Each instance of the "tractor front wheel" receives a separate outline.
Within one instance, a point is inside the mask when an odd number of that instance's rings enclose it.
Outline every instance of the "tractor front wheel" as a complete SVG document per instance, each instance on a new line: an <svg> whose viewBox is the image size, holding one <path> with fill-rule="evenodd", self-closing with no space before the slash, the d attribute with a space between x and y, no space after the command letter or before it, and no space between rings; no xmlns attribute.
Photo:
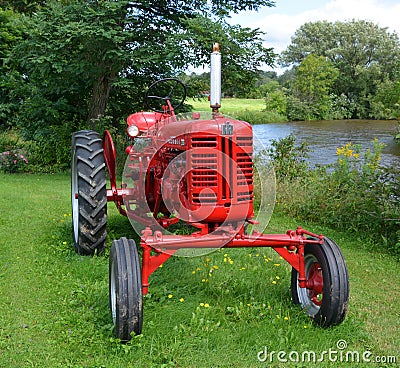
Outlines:
<svg viewBox="0 0 400 368"><path fill-rule="evenodd" d="M135 243L132 239L121 238L113 241L110 253L109 266L109 286L110 306L113 322L115 335L123 342L128 342L131 338L133 333L140 335L142 331L142 292L141 275L138 252Z"/></svg>
<svg viewBox="0 0 400 368"><path fill-rule="evenodd" d="M90 130L75 132L72 137L71 185L72 218L73 222L73 237L75 249L79 254L88 255L100 254L105 249L106 235L107 213L106 178L105 163L103 151L102 141L98 133Z"/></svg>
<svg viewBox="0 0 400 368"><path fill-rule="evenodd" d="M306 288L300 288L298 280L298 273L293 267L291 282L292 297L295 304L300 304L303 309L315 322L323 327L340 324L344 319L347 311L349 295L349 283L348 272L344 258L337 244L326 236L323 245L315 244L306 244L304 248L304 255L305 271L307 282Z"/></svg>

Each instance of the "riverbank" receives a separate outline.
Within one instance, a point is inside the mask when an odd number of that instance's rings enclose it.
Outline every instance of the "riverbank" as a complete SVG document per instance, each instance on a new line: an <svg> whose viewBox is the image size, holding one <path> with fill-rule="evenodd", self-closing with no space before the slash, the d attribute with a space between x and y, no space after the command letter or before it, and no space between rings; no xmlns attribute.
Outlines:
<svg viewBox="0 0 400 368"><path fill-rule="evenodd" d="M400 292L400 277L396 260L384 252L370 249L363 240L352 234L293 219L274 213L267 231L272 233L285 231L300 225L312 231L324 234L336 240L342 249L349 269L351 287L349 313L343 324L326 330L314 326L301 310L292 304L290 294L290 268L271 250L258 248L221 250L205 257L187 258L171 258L151 276L150 294L144 300L144 324L143 335L133 338L129 344L123 346L113 338L111 318L108 305L108 255L91 258L79 256L74 252L71 240L70 187L69 175L0 175L0 184L5 195L0 198L2 245L0 249L1 270L0 275L0 361L6 367L136 367L263 367L267 364L279 366L279 361L259 362L260 350L292 352L314 351L320 357L324 351L338 351L338 343L347 345L342 352L367 353L367 359L400 357L399 318L397 308ZM124 236L135 237L129 223L110 203L108 247L112 239ZM333 367L339 365L325 357L318 367ZM378 363L364 363L359 364L342 363L347 366L375 367ZM300 365L289 361L283 365L288 367ZM228 258L233 262L223 262Z"/></svg>

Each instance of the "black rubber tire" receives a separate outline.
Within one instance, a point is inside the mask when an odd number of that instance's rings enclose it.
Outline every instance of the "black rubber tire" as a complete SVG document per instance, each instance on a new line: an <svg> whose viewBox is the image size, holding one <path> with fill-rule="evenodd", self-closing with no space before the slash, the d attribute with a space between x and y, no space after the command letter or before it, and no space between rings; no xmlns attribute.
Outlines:
<svg viewBox="0 0 400 368"><path fill-rule="evenodd" d="M295 304L300 304L307 314L319 325L323 327L327 327L341 323L344 319L348 308L349 292L349 279L347 267L342 252L336 243L325 236L323 245L315 244L305 244L305 256L306 276L308 279L310 266L315 263L319 264L322 274L323 283L322 292L322 303L319 305L314 304L307 289L298 287L298 272L292 267L291 285L292 297Z"/></svg>
<svg viewBox="0 0 400 368"><path fill-rule="evenodd" d="M75 132L72 137L71 185L72 220L73 226L73 237L75 249L79 254L91 256L102 253L105 247L107 232L106 228L107 222L106 172L102 141L98 133L89 130Z"/></svg>
<svg viewBox="0 0 400 368"><path fill-rule="evenodd" d="M110 306L114 327L115 336L123 342L128 342L131 338L133 333L139 336L142 332L143 312L141 275L138 251L134 240L123 238L113 241L110 253L109 266L109 286Z"/></svg>

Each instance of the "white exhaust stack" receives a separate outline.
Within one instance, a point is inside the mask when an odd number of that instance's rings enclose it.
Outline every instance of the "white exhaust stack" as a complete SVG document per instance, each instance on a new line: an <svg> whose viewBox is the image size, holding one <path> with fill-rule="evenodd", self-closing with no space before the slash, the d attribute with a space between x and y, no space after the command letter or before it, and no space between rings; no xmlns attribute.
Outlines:
<svg viewBox="0 0 400 368"><path fill-rule="evenodd" d="M219 51L219 44L215 43L213 46L213 52L211 53L210 82L210 106L212 109L213 113L218 113L218 110L221 106L221 54Z"/></svg>

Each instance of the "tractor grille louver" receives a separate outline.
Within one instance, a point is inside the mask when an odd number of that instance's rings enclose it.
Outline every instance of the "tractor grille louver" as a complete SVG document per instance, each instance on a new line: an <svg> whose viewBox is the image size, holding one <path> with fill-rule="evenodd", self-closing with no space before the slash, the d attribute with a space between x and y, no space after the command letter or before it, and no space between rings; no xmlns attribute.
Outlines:
<svg viewBox="0 0 400 368"><path fill-rule="evenodd" d="M226 206L233 202L246 202L253 200L253 175L252 152L252 136L237 137L235 143L230 137L218 136L211 136L207 137L191 137L191 148L196 149L190 155L191 169L189 174L192 187L191 194L191 202L195 204L214 204L218 203ZM204 147L204 151L197 150ZM205 188L210 189L205 192Z"/></svg>
<svg viewBox="0 0 400 368"><path fill-rule="evenodd" d="M238 163L237 172L237 186L245 186L249 187L253 185L253 166L251 154L244 152L237 152L237 165ZM253 192L248 190L249 191L241 191L237 193L238 197L238 201L248 201L252 200L253 196Z"/></svg>
<svg viewBox="0 0 400 368"><path fill-rule="evenodd" d="M200 190L204 188L217 188L218 184L217 152L211 154L209 151L206 153L191 153L191 160L192 165L191 178L192 186ZM192 149L201 148L212 148L216 149L217 145L217 137L192 137L191 142ZM197 193L194 190L192 199L194 203L215 203L217 199L215 192L207 193L202 192Z"/></svg>

